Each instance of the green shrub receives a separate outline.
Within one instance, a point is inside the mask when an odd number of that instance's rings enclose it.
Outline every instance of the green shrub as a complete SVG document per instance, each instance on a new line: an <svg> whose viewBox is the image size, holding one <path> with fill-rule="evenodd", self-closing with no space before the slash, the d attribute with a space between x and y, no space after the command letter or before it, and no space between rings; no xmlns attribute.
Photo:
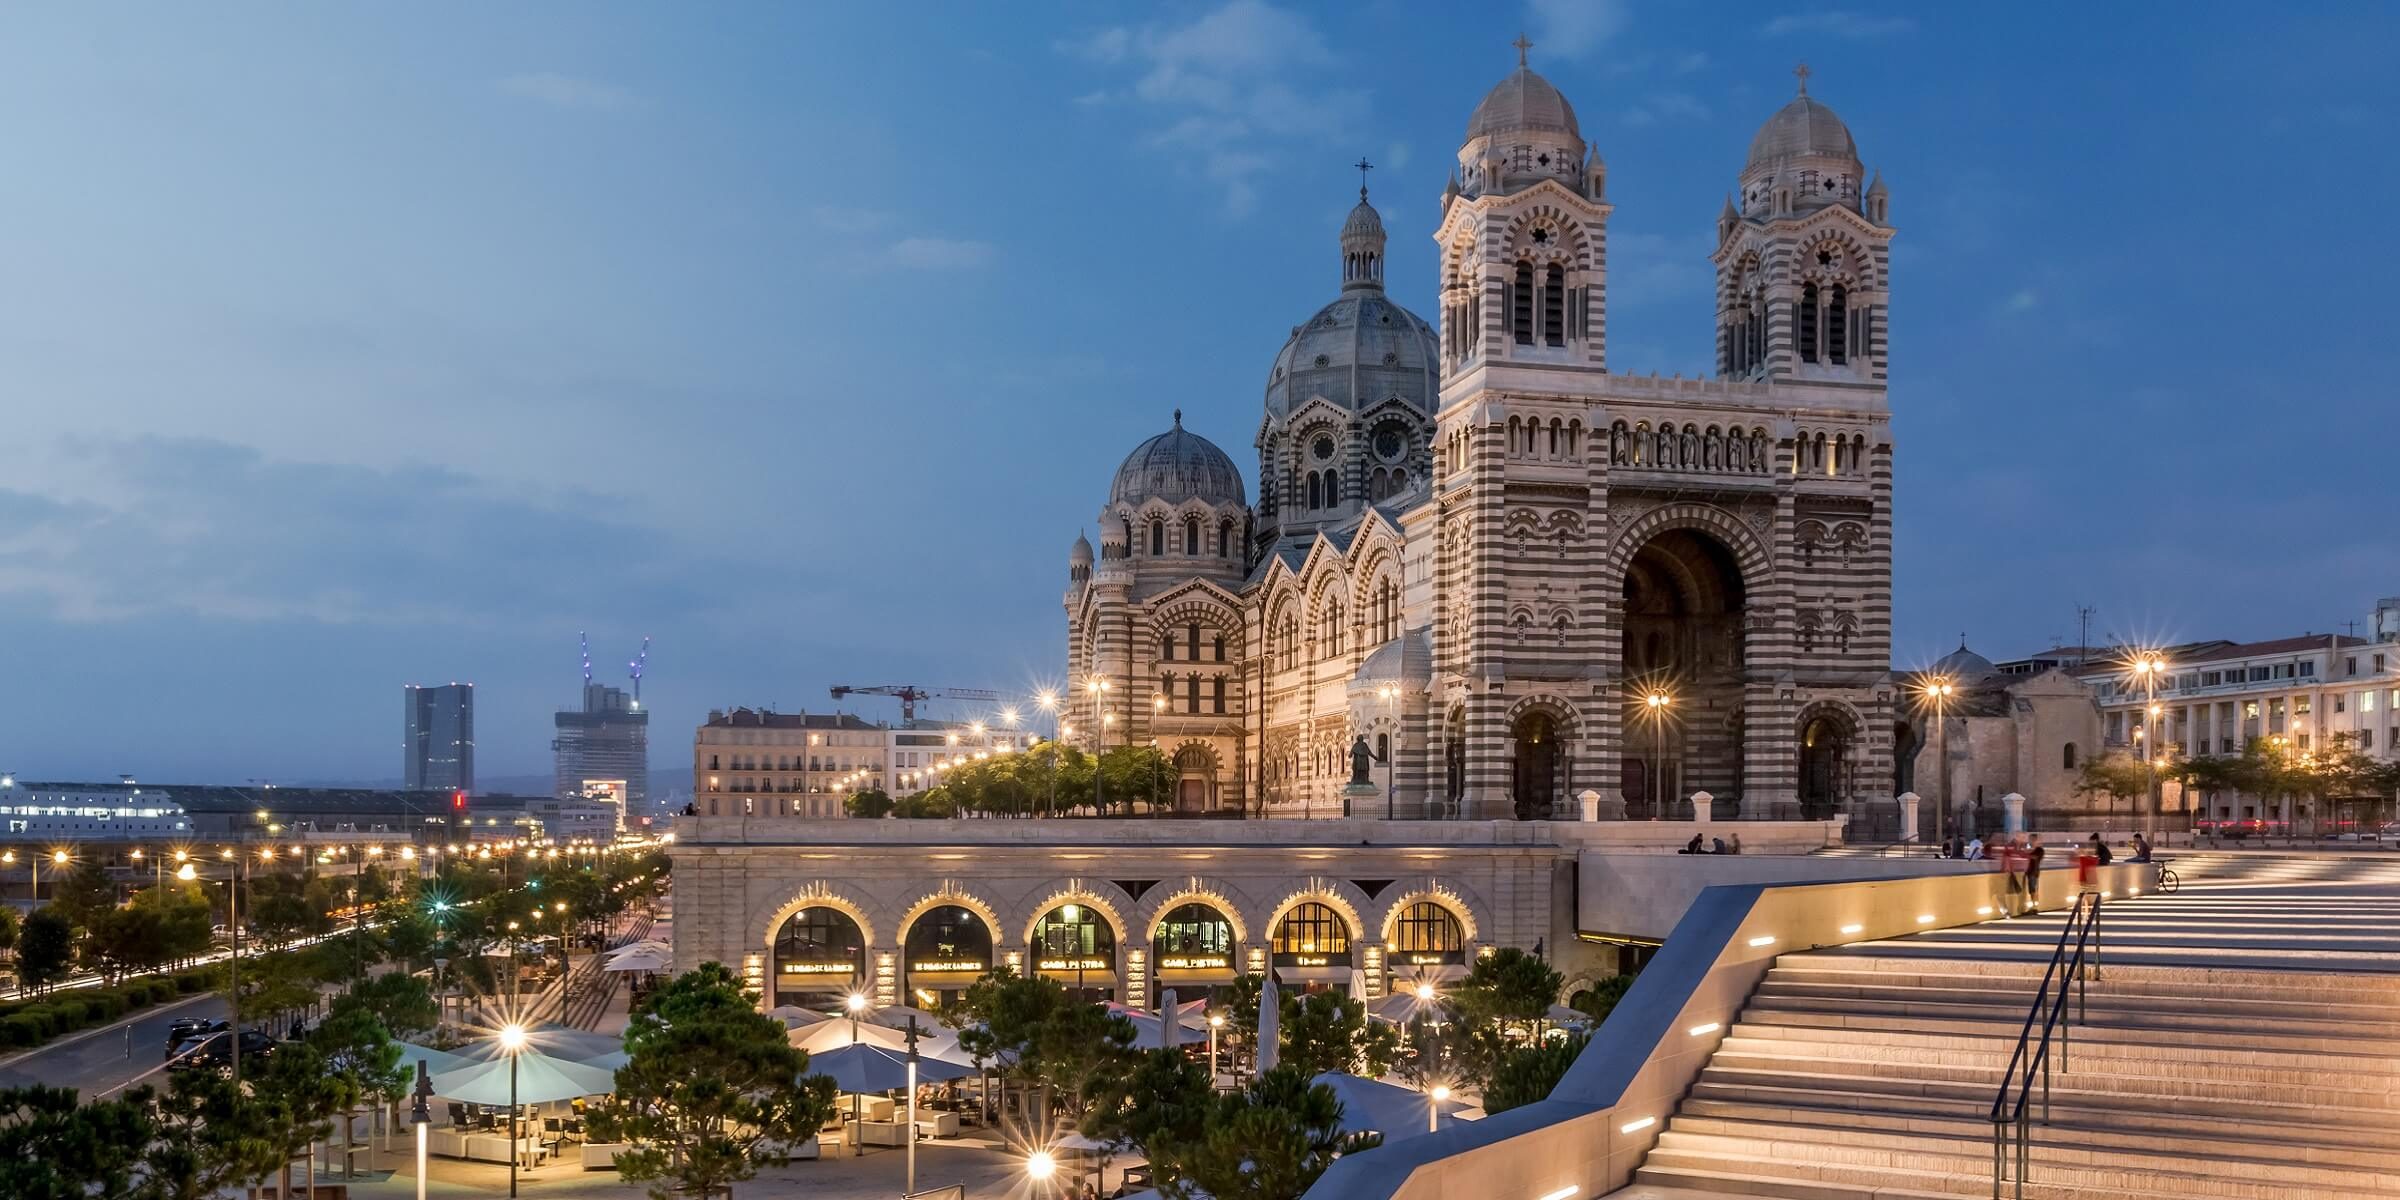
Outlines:
<svg viewBox="0 0 2400 1200"><path fill-rule="evenodd" d="M40 1017L28 1011L20 1010L0 1019L0 1046L15 1048L35 1046L49 1037L46 1024Z"/></svg>

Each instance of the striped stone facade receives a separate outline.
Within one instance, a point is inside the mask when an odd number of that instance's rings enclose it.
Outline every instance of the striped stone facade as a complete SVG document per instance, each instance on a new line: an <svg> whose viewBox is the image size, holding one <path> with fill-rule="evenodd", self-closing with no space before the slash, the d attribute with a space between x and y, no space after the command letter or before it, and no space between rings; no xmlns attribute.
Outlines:
<svg viewBox="0 0 2400 1200"><path fill-rule="evenodd" d="M1831 111L1802 95L1762 127L1719 228L1716 379L1615 375L1607 369L1606 173L1556 89L1522 66L1477 109L1434 235L1440 253L1439 324L1427 333L1440 387L1423 397L1367 379L1368 354L1310 353L1322 329L1367 346L1363 313L1402 331L1412 326L1355 264L1381 261L1381 221L1363 201L1344 230L1345 298L1296 331L1272 376L1259 443L1264 496L1241 568L1145 561L1139 514L1193 501L1117 495L1105 514L1100 567L1079 566L1066 599L1079 728L1096 733L1088 678L1128 681L1117 710L1134 740L1207 741L1217 807L1288 817L1576 818L1592 793L1600 816L1685 816L1694 792L1709 792L1719 815L1816 818L1889 793L1896 694L1889 675L1892 445L1885 393L1889 225L1881 182L1862 190L1855 146ZM1226 631L1239 702L1196 723L1150 712L1151 682L1176 669L1159 651L1195 622ZM1405 492L1376 498L1361 474L1380 461L1409 468ZM1409 430L1406 453L1368 458L1379 421ZM1375 755L1366 789L1351 789L1351 746L1363 738ZM1411 363L1384 349L1380 366L1404 377ZM1122 536L1104 527L1136 513Z"/></svg>

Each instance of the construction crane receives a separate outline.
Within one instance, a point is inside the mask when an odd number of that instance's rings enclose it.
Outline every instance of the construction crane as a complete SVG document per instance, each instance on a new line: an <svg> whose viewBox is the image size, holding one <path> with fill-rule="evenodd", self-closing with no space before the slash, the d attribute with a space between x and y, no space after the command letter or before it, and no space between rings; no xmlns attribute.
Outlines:
<svg viewBox="0 0 2400 1200"><path fill-rule="evenodd" d="M639 708L641 694L641 684L646 665L647 656L651 639L646 635L642 641L639 655L629 663L634 707Z"/></svg>
<svg viewBox="0 0 2400 1200"><path fill-rule="evenodd" d="M887 695L901 700L903 720L914 721L916 702L929 699L950 699L980 701L997 701L1003 698L999 692L983 689L959 688L924 688L913 685L888 685L866 686L835 685L831 689L831 697L837 701L851 695Z"/></svg>

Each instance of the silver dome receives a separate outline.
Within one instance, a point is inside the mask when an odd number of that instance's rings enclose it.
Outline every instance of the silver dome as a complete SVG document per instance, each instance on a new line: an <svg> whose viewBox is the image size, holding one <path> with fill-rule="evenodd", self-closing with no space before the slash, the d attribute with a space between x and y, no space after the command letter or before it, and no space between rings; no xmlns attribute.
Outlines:
<svg viewBox="0 0 2400 1200"><path fill-rule="evenodd" d="M1432 413L1439 388L1437 338L1428 323L1377 290L1348 293L1323 308L1297 328L1275 359L1265 393L1266 412L1271 419L1282 418L1314 396L1320 396L1354 413L1396 395L1423 412Z"/></svg>
<svg viewBox="0 0 2400 1200"><path fill-rule="evenodd" d="M1791 157L1825 157L1856 162L1858 153L1849 129L1831 109L1804 94L1796 97L1766 121L1751 144L1745 171Z"/></svg>
<svg viewBox="0 0 2400 1200"><path fill-rule="evenodd" d="M1575 114L1564 96L1544 78L1523 65L1493 88L1473 112L1466 135L1469 140L1482 136L1532 130L1560 132L1581 140Z"/></svg>
<svg viewBox="0 0 2400 1200"><path fill-rule="evenodd" d="M1212 505L1246 505L1246 494L1239 470L1227 455L1207 439L1183 429L1177 409L1174 427L1141 443L1122 463L1111 487L1111 503L1137 506L1153 498L1175 505L1196 498Z"/></svg>
<svg viewBox="0 0 2400 1200"><path fill-rule="evenodd" d="M1929 670L1928 674L1947 676L1961 683L1972 682L2000 674L1996 665L1983 656L1967 648L1963 642L1958 649L1937 660Z"/></svg>

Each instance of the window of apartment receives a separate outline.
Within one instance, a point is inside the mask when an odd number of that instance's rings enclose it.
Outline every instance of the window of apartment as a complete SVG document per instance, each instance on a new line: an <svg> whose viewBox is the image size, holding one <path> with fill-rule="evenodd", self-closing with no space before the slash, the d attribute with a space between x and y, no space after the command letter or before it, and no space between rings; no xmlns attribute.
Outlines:
<svg viewBox="0 0 2400 1200"><path fill-rule="evenodd" d="M2356 656L2347 656L2345 660L2345 672L2347 676L2354 677L2358 674L2358 660Z"/></svg>
<svg viewBox="0 0 2400 1200"><path fill-rule="evenodd" d="M2312 660L2298 664L2297 673L2300 677L2313 677L2315 673L2315 664Z"/></svg>
<svg viewBox="0 0 2400 1200"><path fill-rule="evenodd" d="M2372 656L2372 668L2374 672L2380 673L2386 669L2386 655L2378 653Z"/></svg>
<svg viewBox="0 0 2400 1200"><path fill-rule="evenodd" d="M2223 671L2211 671L2203 674L2203 686L2217 686L2223 682Z"/></svg>
<svg viewBox="0 0 2400 1200"><path fill-rule="evenodd" d="M2270 668L2259 666L2255 666L2248 669L2248 678L2252 681L2262 681L2270 678Z"/></svg>
<svg viewBox="0 0 2400 1200"><path fill-rule="evenodd" d="M2310 749L2311 735L2304 733L2299 733L2295 735L2295 744L2300 751L2305 752Z"/></svg>
<svg viewBox="0 0 2400 1200"><path fill-rule="evenodd" d="M2371 691L2359 693L2359 700L2358 711L2362 713L2372 712L2375 708L2375 693Z"/></svg>
<svg viewBox="0 0 2400 1200"><path fill-rule="evenodd" d="M2374 745L2374 732L2372 728L2364 728L2358 731L2358 746L2363 750L2372 749Z"/></svg>
<svg viewBox="0 0 2400 1200"><path fill-rule="evenodd" d="M2268 700L2268 711L2270 718L2282 719L2285 713L2285 702L2281 697Z"/></svg>
<svg viewBox="0 0 2400 1200"><path fill-rule="evenodd" d="M2250 719L2257 719L2260 715L2260 707L2258 701L2249 701L2244 703L2244 717Z"/></svg>
<svg viewBox="0 0 2400 1200"><path fill-rule="evenodd" d="M2308 696L2295 697L2293 703L2295 715L2309 715L2313 710L2313 698ZM2340 711L2338 696L2336 711Z"/></svg>
<svg viewBox="0 0 2400 1200"><path fill-rule="evenodd" d="M2346 711L2346 703L2344 695L2336 694L2333 698L2333 712L2338 714ZM2304 699L2298 711L2304 714L2308 712Z"/></svg>

